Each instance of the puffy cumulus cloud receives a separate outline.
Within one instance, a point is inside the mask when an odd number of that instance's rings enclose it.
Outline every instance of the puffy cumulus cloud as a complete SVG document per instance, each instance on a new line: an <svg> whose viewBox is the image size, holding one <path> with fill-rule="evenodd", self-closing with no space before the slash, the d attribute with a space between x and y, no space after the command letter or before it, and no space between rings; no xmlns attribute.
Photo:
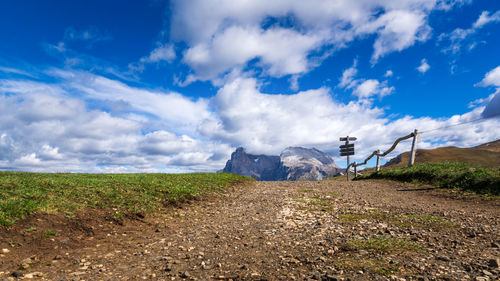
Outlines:
<svg viewBox="0 0 500 281"><path fill-rule="evenodd" d="M130 87L120 82L87 73L53 70L47 72L53 75L52 79L59 79L59 83L49 83L30 80L0 80L0 169L39 171L130 172L139 171L151 172L170 171L213 171L221 167L232 150L230 146L208 140L197 139L189 134L196 136L196 128L202 121L210 118L211 114L207 108L208 101L199 100L193 101L177 93L144 90ZM127 104L119 110L112 110L106 106L121 102Z"/></svg>
<svg viewBox="0 0 500 281"><path fill-rule="evenodd" d="M491 15L489 11L483 11L480 15L478 19L472 24L470 28L465 29L461 28L455 28L452 32L448 33L442 33L439 37L439 41L448 43L443 50L443 52L448 53L455 54L459 53L462 49L463 45L469 42L468 46L468 50L474 49L477 43L469 39L481 29L488 24L500 22L500 10Z"/></svg>
<svg viewBox="0 0 500 281"><path fill-rule="evenodd" d="M372 58L372 63L375 63L381 57L388 53L395 51L401 51L413 45L417 41L424 41L429 38L430 28L426 22L427 14L416 11L405 11L397 10L395 11L391 11L381 16L376 20L361 27L360 30L367 33L377 32L378 36L374 44L374 52Z"/></svg>
<svg viewBox="0 0 500 281"><path fill-rule="evenodd" d="M377 149L388 149L396 139L412 132L416 128L423 132L419 147L428 148L443 145L451 145L466 146L494 140L497 136L492 128L500 125L500 121L489 120L479 124L473 123L461 128L454 127L431 131L431 130L477 119L484 107L478 107L465 114L442 119L424 118L417 118L406 116L391 121L384 117L384 111L369 104L360 102L340 103L334 100L329 89L325 88L300 92L293 95L271 95L262 93L256 80L251 78L239 78L225 85L217 94L213 101L219 118L212 120L208 120L200 126L201 133L206 137L237 146L244 146L251 153L277 154L287 146L298 146L315 147L332 154L337 161L344 161L338 155L338 137L348 135L358 137L356 159L361 160ZM402 143L388 158L410 149L411 141Z"/></svg>
<svg viewBox="0 0 500 281"><path fill-rule="evenodd" d="M378 80L372 79L368 79L370 80L366 80L358 85L354 91L353 94L361 98L367 98L375 94L376 93L378 88L379 88L380 83Z"/></svg>
<svg viewBox="0 0 500 281"><path fill-rule="evenodd" d="M394 91L394 87L393 86L389 87L387 85L387 81L385 81L381 83L377 80L373 79L369 79L362 82L352 93L362 99L370 98L371 97L376 95L380 97L382 97L390 94Z"/></svg>
<svg viewBox="0 0 500 281"><path fill-rule="evenodd" d="M83 154L98 157L102 153L118 154L127 150L128 141L124 143L115 142L116 139L128 140L139 127L137 123L131 121L113 117L104 112L94 111L88 111L85 105L81 100L69 98L57 89L50 90L50 85L31 83L23 84L22 82L12 83L0 82L0 110L2 117L0 121L0 131L2 131L2 149L7 152L9 163L4 163L8 167L12 165L19 169L26 169L31 170L38 166L57 171L65 169L65 165L78 165ZM16 91L15 85L19 86Z"/></svg>
<svg viewBox="0 0 500 281"><path fill-rule="evenodd" d="M178 136L172 133L164 131L154 131L156 132L149 133L145 135L143 140L140 145L140 150L148 154L155 155L173 155L180 151L192 151L200 146L200 142L197 141L186 135Z"/></svg>
<svg viewBox="0 0 500 281"><path fill-rule="evenodd" d="M339 1L317 0L308 1L294 0L263 1L199 0L177 0L172 2L171 36L174 41L184 41L188 47L183 56L183 60L196 72L187 77L183 84L199 80L213 80L237 68L245 68L249 62L256 62L268 75L276 76L304 74L316 65L313 61L321 60L334 50L345 47L350 41L375 35L372 63L389 53L404 50L419 41L424 41L429 38L430 30L427 19L433 9L448 9L460 1L413 0L405 1L394 0L388 1L371 0L355 1L343 0Z"/></svg>
<svg viewBox="0 0 500 281"><path fill-rule="evenodd" d="M483 102L486 104L485 108L481 116L488 118L489 117L498 117L500 114L500 65L487 73L481 82L476 85L485 87L492 86L496 87L496 92Z"/></svg>
<svg viewBox="0 0 500 281"><path fill-rule="evenodd" d="M360 99L365 100L377 96L382 97L390 94L396 89L392 86L388 87L388 81L381 82L375 79L356 79L355 76L357 75L358 71L356 67L358 62L355 60L352 66L344 71L340 80L339 87L347 89L353 89L352 94L356 96ZM392 71L389 70L384 76L388 77L392 76Z"/></svg>
<svg viewBox="0 0 500 281"><path fill-rule="evenodd" d="M424 73L425 73L430 69L430 65L428 64L426 59L425 58L421 60L421 64L416 68L419 72L423 74Z"/></svg>
<svg viewBox="0 0 500 281"><path fill-rule="evenodd" d="M0 169L37 171L126 172L167 172L214 171L222 168L236 146L245 146L249 152L276 154L288 146L316 147L333 155L338 162L342 159L338 155L339 136L358 136L356 160L361 160L376 149L387 149L396 138L406 135L417 128L423 132L419 147L428 148L443 145L467 146L496 139L500 120L491 118L479 123L470 123L461 127L448 127L453 125L478 119L487 105L477 104L470 112L443 119L404 117L388 119L384 110L362 100L342 103L333 99L331 89L325 87L296 93L291 95L271 95L262 92L257 79L236 76L225 84L212 99L192 99L168 91L139 89L114 80L82 72L51 70L44 75L52 75L51 83L27 79L21 80L0 79ZM365 90L370 94L383 83L365 82L370 80L356 82L355 73L346 79L346 85L352 84L353 92L362 85L377 84ZM495 70L485 76L484 85L496 85ZM390 157L409 148L410 142L404 142Z"/></svg>
<svg viewBox="0 0 500 281"><path fill-rule="evenodd" d="M210 42L203 44L199 44L187 50L184 56L184 61L196 71L196 78L203 80L208 80L216 78L218 74L226 72L235 67L243 68L247 62L256 57L260 58L260 64L266 69L269 75L278 77L287 74L296 74L305 72L309 68L309 63L307 57L308 51L312 50L320 46L325 37L323 34L302 34L296 31L288 29L276 28L265 30L258 28L252 28L236 26L232 26L217 34Z"/></svg>
<svg viewBox="0 0 500 281"><path fill-rule="evenodd" d="M500 66L497 66L497 67L487 73L486 74L484 78L478 85L483 87L492 86L500 87Z"/></svg>
<svg viewBox="0 0 500 281"><path fill-rule="evenodd" d="M331 97L329 90L325 88L300 92L294 95L269 95L260 92L256 80L249 78L241 78L228 83L219 91L214 100L215 107L219 117L218 120L210 120L203 124L200 129L206 137L214 139L219 139L237 146L245 146L250 152L261 153L278 153L287 146L299 145L314 146L321 148L327 148L331 146L331 141L337 139L341 131L348 132L353 128L353 122L357 124L370 120L378 120L372 123L375 127L377 123L381 128L384 120L376 118L383 112L378 109L372 109L356 103L351 103L347 105L335 102Z"/></svg>
<svg viewBox="0 0 500 281"><path fill-rule="evenodd" d="M117 105L119 107L130 108L143 114L149 114L161 120L165 121L169 129L192 132L192 128L196 128L200 121L209 118L212 114L208 109L208 100L200 98L193 100L175 92L167 91L157 91L135 88L129 86L121 82L100 76L82 72L53 71L53 74L64 79L62 84L65 88L79 93L90 99L94 99Z"/></svg>
<svg viewBox="0 0 500 281"><path fill-rule="evenodd" d="M140 61L144 63L152 63L159 62L163 61L170 62L176 58L176 54L173 45L167 44L169 45L161 45L156 48L152 50L149 56L141 58Z"/></svg>

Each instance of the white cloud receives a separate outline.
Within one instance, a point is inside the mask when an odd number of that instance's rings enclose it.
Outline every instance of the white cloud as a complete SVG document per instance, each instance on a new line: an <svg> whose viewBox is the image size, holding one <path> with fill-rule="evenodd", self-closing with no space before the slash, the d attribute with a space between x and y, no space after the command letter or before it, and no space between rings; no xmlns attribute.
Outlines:
<svg viewBox="0 0 500 281"><path fill-rule="evenodd" d="M480 16L473 25L473 28L476 29L480 28L489 23L496 22L500 22L500 11L496 11L495 13L490 16L490 12L488 11L483 11Z"/></svg>
<svg viewBox="0 0 500 281"><path fill-rule="evenodd" d="M41 164L41 160L38 158L37 157L35 153L31 153L33 154L25 155L24 155L14 161L14 165L25 166L37 166Z"/></svg>
<svg viewBox="0 0 500 281"><path fill-rule="evenodd" d="M483 79L478 85L483 87L492 86L500 87L500 66L497 66L497 67L487 73Z"/></svg>
<svg viewBox="0 0 500 281"><path fill-rule="evenodd" d="M163 61L170 62L176 58L176 54L173 45L168 44L170 45L161 45L156 48L152 50L148 57L144 57L140 59L141 62L146 63L152 63L159 62Z"/></svg>
<svg viewBox="0 0 500 281"><path fill-rule="evenodd" d="M352 93L360 99L368 99L374 96L382 97L391 94L395 89L393 86L389 87L387 81L381 82L375 79L355 79L356 74L357 76L358 71L356 67L358 62L355 60L352 66L344 71L340 80L338 86L347 89L351 89L354 91ZM392 74L392 70L390 73Z"/></svg>
<svg viewBox="0 0 500 281"><path fill-rule="evenodd" d="M4 67L0 66L0 72L2 72L10 74L14 74L26 76L30 77L34 77L33 75L28 72L21 70L13 68L8 67Z"/></svg>
<svg viewBox="0 0 500 281"><path fill-rule="evenodd" d="M443 41L448 40L448 46L443 49L443 52L447 53L456 54L460 52L464 43L470 40L468 39L486 25L492 23L500 22L500 11L496 12L490 16L490 11L483 11L477 20L473 23L471 27L467 29L457 28L449 33L444 33L439 36L439 41ZM478 42L471 42L468 46L469 51L475 48Z"/></svg>
<svg viewBox="0 0 500 281"><path fill-rule="evenodd" d="M381 97L391 94L394 90L394 87L388 87L387 84L387 80L382 83L381 83L377 80L373 79L369 79L364 81L356 87L356 89L352 93L362 99L370 98L371 97L377 95Z"/></svg>
<svg viewBox="0 0 500 281"><path fill-rule="evenodd" d="M193 139L186 135L178 136L172 133L165 131L154 131L156 132L149 133L145 135L143 140L140 145L140 150L148 154L159 155L174 155L181 151L191 151L197 148L200 144L199 142Z"/></svg>
<svg viewBox="0 0 500 281"><path fill-rule="evenodd" d="M496 92L489 97L486 102L484 110L482 114L483 117L494 117L500 115L500 66L498 66L487 73L483 79L480 83L476 84L476 86L480 86L485 87L492 86L497 87Z"/></svg>
<svg viewBox="0 0 500 281"><path fill-rule="evenodd" d="M293 91L297 91L299 90L299 86L298 79L299 79L298 75L292 75L289 80L290 84L290 89L295 90Z"/></svg>
<svg viewBox="0 0 500 281"><path fill-rule="evenodd" d="M393 71L391 70L387 70L385 74L384 73L384 77L392 77L393 75Z"/></svg>
<svg viewBox="0 0 500 281"><path fill-rule="evenodd" d="M214 100L219 119L205 122L201 128L204 135L213 139L219 139L232 144L245 146L250 152L263 153L277 153L287 146L300 145L316 146L324 148L330 146L332 140L338 138L338 134L342 131L349 132L355 125L364 121L376 119L382 112L378 109L372 109L356 103L351 103L347 105L335 103L332 99L328 89L324 88L301 92L294 95L269 95L261 93L258 89L256 79L242 78L233 81L227 84L219 91ZM381 120L371 123L380 125L385 121Z"/></svg>
<svg viewBox="0 0 500 281"><path fill-rule="evenodd" d="M203 100L193 101L177 93L142 90L103 77L81 72L49 71L59 83L46 83L27 80L0 80L0 169L10 169L34 171L71 171L104 172L163 171L172 169L174 164L181 165L175 171L213 171L221 167L232 150L228 145L192 138L197 136L196 128L201 122L210 118L211 114L207 108L208 102ZM120 102L126 104L123 108L105 112L107 107ZM204 155L203 162L200 157L185 156L190 155ZM96 103L105 106L105 108L95 107ZM193 137L180 132L189 132ZM143 134L144 129L150 133Z"/></svg>
<svg viewBox="0 0 500 281"><path fill-rule="evenodd" d="M264 1L199 0L179 1L172 1L171 35L174 41L187 43L188 47L182 59L196 72L179 85L183 85L196 80L218 80L225 74L239 68L245 68L249 61L263 68L266 74L276 77L287 75L301 75L318 65L315 61L323 59L334 51L345 47L352 41L375 35L374 48L372 59L373 63L391 52L401 51L429 38L430 28L427 22L429 13L435 9L448 9L459 1L414 0L404 1L338 1L316 0L307 1L293 0Z"/></svg>
<svg viewBox="0 0 500 281"><path fill-rule="evenodd" d="M89 98L110 102L122 102L140 112L150 114L168 122L170 129L177 128L181 130L189 130L193 128L203 120L210 117L211 113L208 109L208 101L204 99L200 98L194 101L176 92L147 90L130 87L121 82L92 74L80 72L72 72L72 79L63 84L84 94ZM66 73L58 73L58 75L66 75Z"/></svg>
<svg viewBox="0 0 500 281"><path fill-rule="evenodd" d="M354 79L355 76L357 75L358 71L356 67L357 65L357 61L355 60L352 66L344 71L340 80L340 82L338 86L341 87L349 89L353 87L357 84Z"/></svg>
<svg viewBox="0 0 500 281"><path fill-rule="evenodd" d="M238 146L244 146L249 152L275 154L288 146L299 146L316 147L338 156L337 142L339 136L349 135L359 137L357 157L361 159L377 149L387 149L398 138L408 134L416 128L421 131L425 131L477 119L483 108L479 107L466 114L454 116L450 118L435 119L426 117L418 118L407 116L391 121L385 118L383 110L361 102L339 103L332 99L329 89L325 88L300 92L294 95L270 95L260 92L257 80L250 78L241 78L226 84L217 94L214 101L219 119L207 121L200 128L204 136ZM422 134L420 148L430 148L438 145L450 145L467 146L493 140L498 137L492 128L500 125L500 121L493 120L478 124L473 123L465 127L445 129ZM404 142L391 156L393 157L399 153L408 149L412 142Z"/></svg>
<svg viewBox="0 0 500 281"><path fill-rule="evenodd" d="M257 79L235 76L223 86L213 98L193 100L169 91L138 89L114 80L82 72L53 70L45 73L52 76L52 83L38 82L25 78L18 80L0 79L0 169L40 171L129 172L165 172L214 171L222 168L236 146L245 146L249 152L276 154L286 147L294 145L318 148L334 155L338 161L338 136L349 135L358 137L357 156L360 160L376 149L386 149L397 138L411 132L416 128L423 131L477 119L486 105L478 105L468 113L443 119L403 117L392 120L386 118L384 110L364 101L368 97L385 94L385 81L356 79L354 75L348 80L363 98L344 104L333 99L331 89L323 87L290 95L272 95L261 92ZM464 127L447 129L422 134L421 148L429 148L439 144L464 146L494 140L500 119L489 119L480 123L472 123ZM485 85L496 85L494 71L485 75ZM409 143L403 143L394 154L409 149Z"/></svg>
<svg viewBox="0 0 500 281"><path fill-rule="evenodd" d="M404 11L399 10L388 12L375 21L364 26L360 29L371 31L369 30L377 31L378 37L374 44L374 53L372 57L372 63L377 62L379 58L393 51L401 51L413 45L418 41L425 41L429 38L430 28L426 22L426 14L413 11Z"/></svg>
<svg viewBox="0 0 500 281"><path fill-rule="evenodd" d="M164 62L170 63L175 60L177 56L175 51L174 44L165 44L157 43L157 47L150 52L150 54L139 59L139 61L128 64L129 72L133 73L145 71L144 70L147 64L158 64Z"/></svg>
<svg viewBox="0 0 500 281"><path fill-rule="evenodd" d="M43 145L40 150L39 154L42 159L51 160L59 160L63 159L63 155L59 153L59 148L57 147L52 147L49 145Z"/></svg>
<svg viewBox="0 0 500 281"><path fill-rule="evenodd" d="M442 1L438 1L437 4L438 9L445 10L445 11L449 10L454 7L457 6L461 7L461 6L472 3L472 0L444 0Z"/></svg>
<svg viewBox="0 0 500 281"><path fill-rule="evenodd" d="M425 58L421 60L421 62L420 66L417 67L417 70L421 73L425 73L430 69L430 65L428 64L426 59Z"/></svg>
<svg viewBox="0 0 500 281"><path fill-rule="evenodd" d="M221 32L214 35L213 39L209 42L195 45L186 51L184 57L184 61L196 71L196 77L201 80L211 80L217 78L218 75L230 71L235 67L243 68L248 61L254 58L260 58L260 64L267 70L268 75L279 77L288 74L298 74L307 71L310 66L306 56L308 52L320 46L322 41L327 36L318 34L306 35L300 33L293 30L277 28L273 29L263 30L259 28L249 28L236 26L232 26Z"/></svg>

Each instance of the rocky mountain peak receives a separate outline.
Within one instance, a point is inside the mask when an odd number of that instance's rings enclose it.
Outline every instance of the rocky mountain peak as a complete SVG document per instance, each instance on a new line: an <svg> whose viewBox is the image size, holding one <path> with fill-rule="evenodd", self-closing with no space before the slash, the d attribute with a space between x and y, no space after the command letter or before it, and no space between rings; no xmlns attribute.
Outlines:
<svg viewBox="0 0 500 281"><path fill-rule="evenodd" d="M231 155L231 159L227 161L226 165L222 171L225 172L248 176L260 180L283 180L284 174L279 156L255 155L246 153L243 147L238 147Z"/></svg>
<svg viewBox="0 0 500 281"><path fill-rule="evenodd" d="M334 164L333 158L327 154L315 148L310 149L302 147L288 147L280 154L280 158L283 159L291 157L299 158L305 160L310 160L314 159L318 161L324 165L329 165Z"/></svg>
<svg viewBox="0 0 500 281"><path fill-rule="evenodd" d="M318 180L338 174L341 170L335 163L332 157L325 153L315 148L293 147L288 147L278 156L258 155L254 155L246 153L243 147L239 147L231 154L231 159L227 161L226 165L222 171L232 173L253 177L259 180Z"/></svg>

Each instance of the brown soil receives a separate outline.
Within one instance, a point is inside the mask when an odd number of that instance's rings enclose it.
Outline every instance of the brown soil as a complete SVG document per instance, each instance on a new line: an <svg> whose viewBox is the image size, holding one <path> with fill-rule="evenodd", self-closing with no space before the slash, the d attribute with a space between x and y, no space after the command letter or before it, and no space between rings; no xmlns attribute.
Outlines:
<svg viewBox="0 0 500 281"><path fill-rule="evenodd" d="M145 218L140 214L119 218L111 211L85 210L73 217L50 215L36 215L23 220L10 229L0 229L0 280L30 279L51 280L306 280L498 280L500 273L498 262L500 257L500 201L483 199L449 191L393 182L373 181L346 182L325 181L321 182L259 182L233 189L222 195L214 196L182 206L168 208L161 214L150 215ZM52 230L57 234L53 236L47 230Z"/></svg>

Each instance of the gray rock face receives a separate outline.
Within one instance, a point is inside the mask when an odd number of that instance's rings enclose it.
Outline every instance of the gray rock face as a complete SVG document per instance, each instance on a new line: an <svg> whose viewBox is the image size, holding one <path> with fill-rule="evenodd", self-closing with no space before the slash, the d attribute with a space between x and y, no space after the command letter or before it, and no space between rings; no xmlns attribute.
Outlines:
<svg viewBox="0 0 500 281"><path fill-rule="evenodd" d="M222 171L252 177L258 180L288 180L292 181L301 180L320 180L338 174L341 170L330 156L314 148L310 149L299 147L290 147L284 150L280 156L254 155L247 154L241 147L231 154L231 159L227 161L226 165Z"/></svg>
<svg viewBox="0 0 500 281"><path fill-rule="evenodd" d="M316 149L315 148L309 149L301 147L288 147L281 153L280 158L287 172L287 180L295 181L298 180L321 180L325 178L330 177L339 173L341 169L336 165L332 157L327 154Z"/></svg>
<svg viewBox="0 0 500 281"><path fill-rule="evenodd" d="M286 177L284 170L281 164L280 157L278 156L257 155L247 154L242 147L241 147L231 154L231 159L227 161L225 168L222 170L225 172L252 177L258 180L270 181L273 180L284 180Z"/></svg>

